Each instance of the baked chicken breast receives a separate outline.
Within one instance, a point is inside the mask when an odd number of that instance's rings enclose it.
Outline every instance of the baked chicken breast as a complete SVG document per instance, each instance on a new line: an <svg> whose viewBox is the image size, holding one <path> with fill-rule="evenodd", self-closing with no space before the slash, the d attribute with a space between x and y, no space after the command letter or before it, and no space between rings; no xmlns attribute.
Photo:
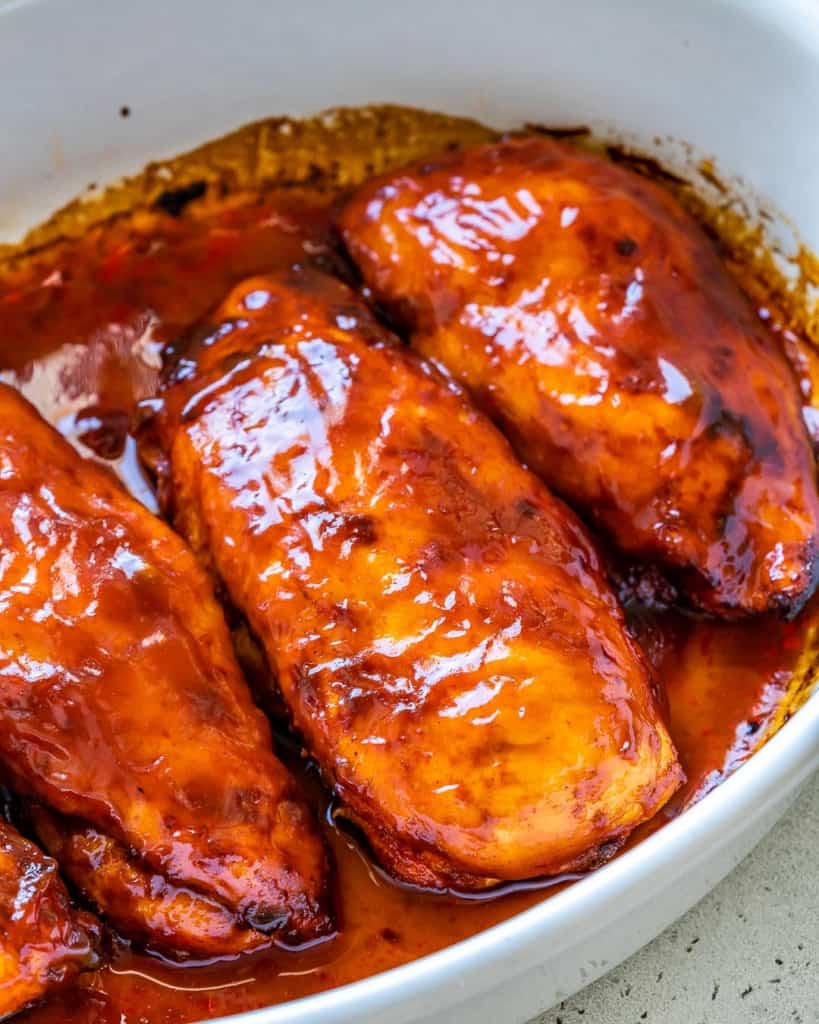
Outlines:
<svg viewBox="0 0 819 1024"><path fill-rule="evenodd" d="M590 868L610 856L635 826L653 815L679 785L682 774L641 655L631 639L584 526L537 479L518 464L502 435L451 386L399 345L344 284L298 266L288 273L250 279L233 290L201 330L195 332L167 377L156 432L165 457L161 494L174 523L221 580L263 644L296 727L337 796L342 813L359 825L378 859L396 878L425 887L477 890L502 881Z"/></svg>
<svg viewBox="0 0 819 1024"><path fill-rule="evenodd" d="M603 529L628 555L663 565L695 606L729 618L770 610L793 616L811 595L819 577L819 514L814 463L795 379L777 343L722 265L710 241L667 191L622 166L546 138L533 136L470 148L369 181L345 205L338 221L347 246L375 297L408 329L414 348L448 370L503 429L524 461L571 504Z"/></svg>
<svg viewBox="0 0 819 1024"><path fill-rule="evenodd" d="M176 956L220 955L278 940L299 941L326 933L330 927L324 904L325 852L312 816L288 771L273 753L268 723L252 702L234 656L227 627L208 578L180 538L132 498L104 468L82 458L14 389L0 385L0 759L16 790L33 802L32 815L46 848L54 852L66 874L120 932Z"/></svg>

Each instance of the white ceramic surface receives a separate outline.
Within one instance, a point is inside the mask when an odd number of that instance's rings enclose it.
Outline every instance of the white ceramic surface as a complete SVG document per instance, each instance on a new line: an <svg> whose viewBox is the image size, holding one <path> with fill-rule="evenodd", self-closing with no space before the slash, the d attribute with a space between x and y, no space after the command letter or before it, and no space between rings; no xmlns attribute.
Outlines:
<svg viewBox="0 0 819 1024"><path fill-rule="evenodd" d="M687 151L657 136L686 140L787 214L813 248L819 249L819 7L817 0L637 0L617 3L610 0L416 0L398 5L381 0L302 0L286 4L268 0L107 0L0 0L0 237L11 239L87 186L138 170L148 159L170 155L252 119L278 113L307 114L332 105L390 101L467 114L507 128L527 120L611 128L672 160L685 160ZM473 1024L517 1024L590 981L654 936L726 874L774 822L819 761L819 694L757 756L704 801L621 858L546 902L478 936L411 965L308 999L231 1019L246 1024L399 1024L468 1021ZM132 115L123 120L118 109L127 103Z"/></svg>

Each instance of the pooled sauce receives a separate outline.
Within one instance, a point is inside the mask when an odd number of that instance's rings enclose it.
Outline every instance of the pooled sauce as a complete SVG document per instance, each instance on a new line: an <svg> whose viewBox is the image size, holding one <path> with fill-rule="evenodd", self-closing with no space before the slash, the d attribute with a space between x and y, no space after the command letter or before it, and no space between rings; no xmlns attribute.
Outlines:
<svg viewBox="0 0 819 1024"><path fill-rule="evenodd" d="M332 267L336 263L328 229L327 198L304 191L238 195L218 204L196 194L92 228L82 239L55 244L6 271L0 282L0 377L20 388L84 453L104 462L150 507L156 507L149 481L140 468L130 427L140 402L154 395L163 346L218 302L233 283L251 274L305 260ZM390 882L372 865L354 837L334 823L331 806L310 767L290 756L315 801L335 857L340 935L301 951L274 950L209 964L177 966L134 951L114 936L109 966L81 977L71 988L19 1018L30 1024L71 1020L77 1024L182 1024L306 996L402 964L468 937L539 902L568 880L523 884L491 898L464 898L415 892ZM646 608L636 609L632 621L667 695L671 730L688 777L687 785L641 834L653 830L730 773L758 744L793 679L816 602L792 624L760 617L747 624L724 624ZM293 743L280 736L283 753Z"/></svg>

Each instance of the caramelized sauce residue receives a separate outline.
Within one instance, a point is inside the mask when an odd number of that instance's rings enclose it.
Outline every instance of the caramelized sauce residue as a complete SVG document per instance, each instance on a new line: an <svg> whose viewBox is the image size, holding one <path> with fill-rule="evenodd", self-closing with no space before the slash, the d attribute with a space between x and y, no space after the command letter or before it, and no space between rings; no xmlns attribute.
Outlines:
<svg viewBox="0 0 819 1024"><path fill-rule="evenodd" d="M301 189L238 192L221 199L199 189L178 203L166 201L95 226L80 238L61 241L8 267L0 280L0 377L20 388L84 453L105 462L149 507L156 507L150 485L137 460L131 427L141 402L155 393L161 348L218 301L233 283L251 274L306 260L338 269L328 226L328 194ZM178 1024L250 1009L315 993L407 962L468 937L537 903L570 879L522 885L494 898L467 899L415 892L392 883L374 868L354 837L335 825L331 806L309 767L290 755L318 805L335 858L340 933L335 939L297 951L273 950L228 961L179 967L134 951L114 937L109 966L84 976L70 989L20 1018L30 1024L70 1021L80 1024ZM795 688L807 631L816 616L816 601L793 623L759 618L748 624L723 624L645 608L638 609L632 620L668 697L671 730L688 776L687 786L642 834L654 829L717 784L753 751L782 710L784 697ZM293 742L281 736L282 750Z"/></svg>

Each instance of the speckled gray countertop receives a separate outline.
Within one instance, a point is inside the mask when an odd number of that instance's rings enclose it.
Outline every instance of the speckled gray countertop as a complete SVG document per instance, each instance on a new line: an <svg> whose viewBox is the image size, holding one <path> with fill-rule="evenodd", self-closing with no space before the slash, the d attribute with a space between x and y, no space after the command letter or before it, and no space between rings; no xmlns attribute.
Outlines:
<svg viewBox="0 0 819 1024"><path fill-rule="evenodd" d="M536 1020L539 1024L747 1024L819 1024L819 778L815 776L786 816L725 881L700 903L653 942L602 979Z"/></svg>

